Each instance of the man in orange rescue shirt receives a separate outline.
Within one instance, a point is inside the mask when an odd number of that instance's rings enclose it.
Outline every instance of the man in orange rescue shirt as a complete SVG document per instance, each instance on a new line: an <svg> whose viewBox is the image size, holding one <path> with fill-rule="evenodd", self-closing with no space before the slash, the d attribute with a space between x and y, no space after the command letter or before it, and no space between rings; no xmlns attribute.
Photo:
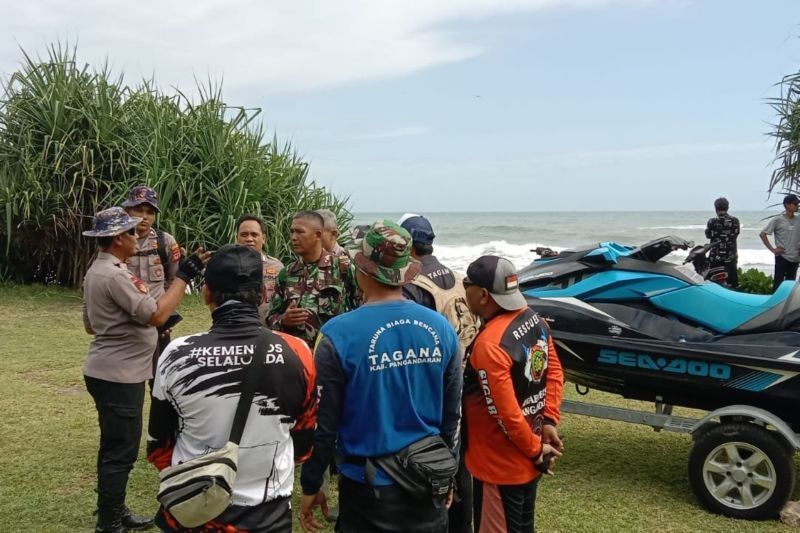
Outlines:
<svg viewBox="0 0 800 533"><path fill-rule="evenodd" d="M555 427L559 423L563 384L563 373L547 324L527 304L518 287L516 270L508 260L495 256L482 256L469 265L464 283L468 303L472 311L482 317L485 324L469 350L464 380L464 413L466 428L466 464L474 479L473 489L475 528L478 533L508 532L521 533L534 531L534 508L537 484L541 473L552 474L552 467L564 448Z"/></svg>

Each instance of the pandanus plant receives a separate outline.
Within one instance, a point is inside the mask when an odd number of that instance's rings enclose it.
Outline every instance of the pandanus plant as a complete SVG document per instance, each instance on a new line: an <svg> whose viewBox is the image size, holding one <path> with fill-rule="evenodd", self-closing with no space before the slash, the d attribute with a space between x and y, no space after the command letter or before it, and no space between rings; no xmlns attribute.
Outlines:
<svg viewBox="0 0 800 533"><path fill-rule="evenodd" d="M193 99L180 92L164 93L151 79L129 87L120 76L114 78L107 64L97 69L77 63L75 46L50 45L45 58L34 57L22 50L22 66L3 83L4 94L0 102L0 277L24 282L39 281L79 286L94 252L94 242L80 235L90 224L93 212L121 203L132 186L145 183L159 191L161 211L157 225L174 235L188 250L198 245L214 248L233 240L236 219L245 212L263 216L268 226L268 251L286 260L290 255L289 230L292 214L303 209L329 208L338 214L342 227L351 221L345 202L309 179L309 169L290 144L266 138L259 110L226 105L220 87L211 82L198 86L198 96Z"/></svg>
<svg viewBox="0 0 800 533"><path fill-rule="evenodd" d="M775 159L777 166L772 173L769 185L769 192L776 190L784 190L788 192L800 192L800 72L785 76L779 84L780 90L780 96L767 100L777 115L778 121L769 135L775 139Z"/></svg>

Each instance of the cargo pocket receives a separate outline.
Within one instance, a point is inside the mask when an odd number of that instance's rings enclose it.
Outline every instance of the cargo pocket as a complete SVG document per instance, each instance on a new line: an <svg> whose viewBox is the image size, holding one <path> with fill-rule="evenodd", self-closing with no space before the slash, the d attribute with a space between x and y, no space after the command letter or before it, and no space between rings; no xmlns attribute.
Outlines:
<svg viewBox="0 0 800 533"><path fill-rule="evenodd" d="M109 403L103 410L104 414L101 427L101 440L110 446L118 449L121 455L131 455L136 456L142 431L142 410L134 406Z"/></svg>
<svg viewBox="0 0 800 533"><path fill-rule="evenodd" d="M161 263L160 257L157 255L149 255L148 258L148 271L149 281L154 282L164 281L164 267Z"/></svg>

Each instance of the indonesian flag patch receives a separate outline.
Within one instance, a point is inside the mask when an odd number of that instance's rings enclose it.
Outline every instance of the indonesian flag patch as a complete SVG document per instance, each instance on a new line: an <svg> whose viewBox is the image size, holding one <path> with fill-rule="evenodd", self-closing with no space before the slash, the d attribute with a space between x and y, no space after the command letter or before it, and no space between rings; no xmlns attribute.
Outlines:
<svg viewBox="0 0 800 533"><path fill-rule="evenodd" d="M518 278L516 274L505 276L505 289L508 291L513 290L518 288Z"/></svg>

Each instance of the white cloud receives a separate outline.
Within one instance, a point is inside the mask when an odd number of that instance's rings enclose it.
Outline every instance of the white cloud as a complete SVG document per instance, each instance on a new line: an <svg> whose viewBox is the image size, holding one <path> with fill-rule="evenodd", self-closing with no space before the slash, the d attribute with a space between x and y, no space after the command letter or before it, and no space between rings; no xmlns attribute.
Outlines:
<svg viewBox="0 0 800 533"><path fill-rule="evenodd" d="M69 3L61 0L1 0L3 16L0 27L0 70L6 75L17 68L20 58L17 42L28 51L44 52L44 46L57 40L79 41L79 59L96 65L108 57L113 67L124 70L129 79L155 74L159 83L192 90L195 79L224 78L227 89L258 89L262 92L309 90L409 75L434 66L466 60L483 53L483 43L468 42L451 29L453 22L555 8L598 8L613 4L657 5L656 0L429 0L425 1L311 0L234 0L226 2L203 0L180 0L127 2L106 0L77 0Z"/></svg>

